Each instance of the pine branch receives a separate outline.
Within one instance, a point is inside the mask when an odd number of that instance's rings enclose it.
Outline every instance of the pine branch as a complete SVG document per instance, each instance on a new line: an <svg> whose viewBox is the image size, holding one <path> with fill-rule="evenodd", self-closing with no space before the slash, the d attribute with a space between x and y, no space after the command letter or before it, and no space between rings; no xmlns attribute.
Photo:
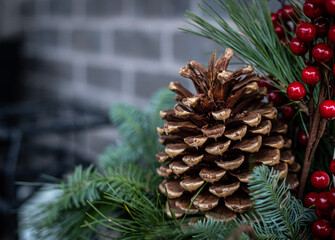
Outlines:
<svg viewBox="0 0 335 240"><path fill-rule="evenodd" d="M296 240L303 239L310 239L311 235L309 231L309 226L316 218L314 210L304 208L301 202L292 196L284 181L279 181L279 173L265 166L255 168L255 169L249 184L249 188L254 205L253 213L242 214L242 220L225 223L212 220L198 221L193 228L186 225L182 225L180 220L172 221L165 218L162 202L158 193L153 195L148 192L144 192L135 184L130 184L126 179L123 185L123 189L127 194L115 194L115 188L111 187L112 194L107 193L105 202L96 202L93 206L100 214L100 218L90 216L93 221L85 225L87 226L98 223L113 231L122 233L122 239L134 239L144 236L148 239L187 239L191 236L196 239L288 239ZM103 213L96 208L95 204L104 204L112 206L116 205L121 208L126 209L129 218L112 218Z"/></svg>
<svg viewBox="0 0 335 240"><path fill-rule="evenodd" d="M108 238L113 238L112 234L118 232L122 234L121 239L182 239L182 233L180 227L172 221L166 219L160 194L151 192L146 192L142 190L135 184L130 183L126 178L123 183L121 194L117 193L117 189L110 187L110 193L105 193L105 202L94 202L90 205L99 213L99 218L88 215L93 220L83 226L89 226L95 223L100 224L111 231L110 237L105 235ZM126 210L127 214L122 217L115 218L106 215L95 207L97 203L122 208Z"/></svg>
<svg viewBox="0 0 335 240"><path fill-rule="evenodd" d="M193 22L187 22L193 27L190 29L182 29L183 31L213 40L222 47L227 47L231 48L241 56L243 62L254 65L253 66L265 75L270 74L279 80L286 87L290 82L298 80L304 65L303 61L299 58L294 56L282 46L274 30L270 17L270 12L267 0L261 0L246 4L244 2L232 0L215 0L217 6L212 6L205 1L204 4L209 10L199 4L198 7L213 20L215 21L216 25L210 23L193 13L187 12L186 16ZM227 13L238 29L233 28L226 20L222 18L222 12Z"/></svg>
<svg viewBox="0 0 335 240"><path fill-rule="evenodd" d="M62 182L50 185L50 188L62 193L52 201L38 206L37 211L32 214L36 217L36 221L31 222L31 218L27 219L29 225L33 227L42 238L46 236L44 234L52 235L53 239L79 239L81 234L93 233L88 229L81 229L80 226L90 219L86 214L88 212L94 217L97 213L90 207L87 201L100 201L104 200L104 193L109 191L111 186L115 191L110 195L117 194L123 197L132 193L124 192L124 186L126 181L129 185L135 186L143 192L153 192L159 182L159 178L154 174L140 168L131 163L130 165L106 169L102 174L90 167L84 171L81 167L77 167L73 175L69 176L67 180ZM118 214L124 212L123 206L118 206L105 208L104 212L108 213L113 210L113 214ZM105 205L97 205L100 210Z"/></svg>
<svg viewBox="0 0 335 240"><path fill-rule="evenodd" d="M240 224L234 221L233 222L225 223L219 221L211 220L213 219L209 220L203 221L198 221L191 230L191 234L194 239L202 239L223 240L227 240L237 231L240 226ZM242 233L238 239L242 240L246 239L250 239L247 235L243 234Z"/></svg>
<svg viewBox="0 0 335 240"><path fill-rule="evenodd" d="M284 181L279 182L279 173L264 166L255 168L250 181L248 185L254 205L253 212L242 215L242 220L238 220L234 222L226 223L217 222L212 220L203 221L199 221L191 231L193 235L196 239L231 239L234 235L238 235L236 232L240 229L244 229L248 226L251 226L257 236L256 239L272 240L279 239L283 240L290 239L294 240L307 239L312 239L311 234L309 231L309 226L316 218L314 210L304 208L301 202L292 196ZM245 234L238 234L243 239L251 239Z"/></svg>
<svg viewBox="0 0 335 240"><path fill-rule="evenodd" d="M113 123L116 124L119 132L122 137L123 141L107 149L105 153L100 158L100 162L102 167L113 165L117 162L130 162L141 161L142 164L152 169L156 168L158 164L155 157L156 153L162 151L162 146L158 141L158 136L156 131L156 127L162 124L159 114L159 111L163 109L169 109L173 107L173 95L168 89L163 89L155 94L151 100L148 108L146 111L142 111L134 107L122 103L112 106L110 115Z"/></svg>
<svg viewBox="0 0 335 240"><path fill-rule="evenodd" d="M141 163L149 166L153 169L156 162L154 155L163 147L157 141L156 125L159 121L159 109L167 107L171 107L172 99L172 94L166 90L162 90L153 97L151 104L147 111L141 111L134 107L123 104L119 104L113 107L111 111L111 116L114 123L118 125L118 129L124 140L107 149L105 153L100 157L99 164L104 171L101 173L92 166L84 170L81 166L76 168L73 175L69 176L66 180L52 184L48 184L48 190L54 190L60 193L53 201L36 206L36 210L33 214L35 221L31 221L31 216L26 219L27 224L34 229L37 236L41 239L48 237L52 239L79 239L82 234L90 238L96 229L91 224L89 228L79 228L91 219L86 213L95 218L97 213L86 201L92 201L96 202L105 200L103 193L116 194L120 197L124 198L133 194L124 190L124 185L136 186L138 190L155 195L155 191L160 180L158 176L150 169L139 167ZM119 202L119 205L109 206L104 209L104 204L95 205L99 210L105 213L109 213L112 209L114 215L125 212L123 204ZM113 193L109 192L111 188L114 189Z"/></svg>
<svg viewBox="0 0 335 240"><path fill-rule="evenodd" d="M174 98L174 93L171 91L167 89L163 89L154 94L150 102L149 108L147 110L148 114L152 116L151 118L151 122L152 126L159 126L164 122L160 119L159 112L162 110L168 109L172 109L175 102L173 98ZM151 128L155 131L155 127Z"/></svg>
<svg viewBox="0 0 335 240"><path fill-rule="evenodd" d="M110 115L112 122L116 124L119 133L124 141L134 148L139 146L137 144L152 145L149 138L147 138L146 134L149 130L150 127L148 123L148 119L147 115L138 109L132 106L122 103L118 103L120 104L116 104L111 108Z"/></svg>
<svg viewBox="0 0 335 240"><path fill-rule="evenodd" d="M312 223L315 219L315 215L314 211L304 208L301 202L292 196L284 180L280 183L279 178L279 173L265 166L254 168L254 172L248 185L250 192L251 198L254 202L254 209L255 213L250 217L245 214L244 218L249 220L259 238L259 239L302 239L302 234L309 236L307 225ZM257 222L253 224L252 219Z"/></svg>
<svg viewBox="0 0 335 240"><path fill-rule="evenodd" d="M99 166L102 170L108 167L115 166L120 163L126 164L129 163L133 163L137 162L140 157L140 152L139 154L138 148L133 148L129 145L126 143L119 141L121 142L118 142L114 145L107 148L103 154L99 157Z"/></svg>

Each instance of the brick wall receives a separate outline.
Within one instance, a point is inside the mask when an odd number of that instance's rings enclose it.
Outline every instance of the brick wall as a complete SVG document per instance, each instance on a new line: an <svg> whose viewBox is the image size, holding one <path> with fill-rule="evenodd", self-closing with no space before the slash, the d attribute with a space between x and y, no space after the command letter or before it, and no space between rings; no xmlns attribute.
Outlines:
<svg viewBox="0 0 335 240"><path fill-rule="evenodd" d="M10 29L23 33L25 40L24 51L26 62L25 84L35 96L52 96L63 100L78 101L105 109L117 101L125 101L141 107L145 106L149 97L158 89L162 87L167 87L169 82L179 80L186 85L190 85L189 81L181 79L178 74L179 68L184 66L188 60L194 59L206 64L212 50L223 50L210 41L202 38L182 33L178 28L189 26L183 22L185 10L200 13L196 6L200 0L53 0L0 0L0 3L7 5L6 12L6 20L13 25ZM1 25L3 31L8 32L8 28Z"/></svg>
<svg viewBox="0 0 335 240"><path fill-rule="evenodd" d="M27 74L28 79L27 84L36 91L76 101L86 101L91 104L106 108L112 103L121 100L140 106L146 105L148 97L161 87L167 87L168 83L179 79L178 72L179 68L185 65L188 60L195 59L207 64L209 52L217 47L208 40L183 34L177 28L187 26L182 20L186 9L196 11L195 6L196 1L182 0L159 1L155 0L20 0L17 6L23 32L26 39L25 50L27 61L30 62Z"/></svg>

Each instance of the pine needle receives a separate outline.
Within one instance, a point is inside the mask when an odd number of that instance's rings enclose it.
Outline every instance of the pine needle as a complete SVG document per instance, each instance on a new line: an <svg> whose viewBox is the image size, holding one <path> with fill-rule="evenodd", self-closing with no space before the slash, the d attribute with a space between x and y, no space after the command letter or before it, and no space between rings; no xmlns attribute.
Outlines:
<svg viewBox="0 0 335 240"><path fill-rule="evenodd" d="M251 64L260 72L265 76L269 74L275 77L285 86L292 82L300 79L300 74L304 66L303 59L295 56L283 47L274 30L270 17L270 12L267 0L259 0L247 3L239 0L215 0L215 4L211 5L203 0L204 6L197 5L210 19L214 20L215 24L210 23L201 17L188 11L186 15L191 21L185 21L192 26L188 29L182 28L183 31L212 40L224 48L228 47L231 48L242 57L242 61L246 64ZM224 11L233 22L237 28L234 27L221 17Z"/></svg>

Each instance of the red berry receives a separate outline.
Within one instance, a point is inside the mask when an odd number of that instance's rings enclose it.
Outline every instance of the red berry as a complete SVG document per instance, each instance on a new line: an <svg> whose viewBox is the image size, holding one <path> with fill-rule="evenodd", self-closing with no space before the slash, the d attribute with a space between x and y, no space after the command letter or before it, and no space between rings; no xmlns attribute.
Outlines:
<svg viewBox="0 0 335 240"><path fill-rule="evenodd" d="M335 25L331 26L333 27L330 27L328 34L328 38L330 42L334 44L335 42Z"/></svg>
<svg viewBox="0 0 335 240"><path fill-rule="evenodd" d="M283 16L284 12L282 7L281 10L280 8L277 12L278 19L279 19L283 20Z"/></svg>
<svg viewBox="0 0 335 240"><path fill-rule="evenodd" d="M296 15L295 11L292 5L288 5L284 6L281 10L282 10L282 16L283 20L290 21L291 19L295 19L295 15Z"/></svg>
<svg viewBox="0 0 335 240"><path fill-rule="evenodd" d="M297 28L304 22L300 21L296 23L296 28Z"/></svg>
<svg viewBox="0 0 335 240"><path fill-rule="evenodd" d="M280 38L285 36L284 28L280 25L277 23L275 23L274 26L275 31L278 37Z"/></svg>
<svg viewBox="0 0 335 240"><path fill-rule="evenodd" d="M335 76L335 65L334 63L332 71ZM334 90L335 90L335 89L334 88Z"/></svg>
<svg viewBox="0 0 335 240"><path fill-rule="evenodd" d="M317 31L313 24L305 22L301 23L299 27L298 27L296 32L297 36L301 41L305 42L309 42L313 41L316 37Z"/></svg>
<svg viewBox="0 0 335 240"><path fill-rule="evenodd" d="M327 100L323 102L322 102L319 108L320 114L322 117L328 120L332 120L335 119L335 101L331 100Z"/></svg>
<svg viewBox="0 0 335 240"><path fill-rule="evenodd" d="M295 109L290 105L283 107L281 110L282 115L287 119L291 119L294 115L295 113Z"/></svg>
<svg viewBox="0 0 335 240"><path fill-rule="evenodd" d="M320 210L321 211L327 212L331 210L331 208L332 208L330 203L328 199L328 192L321 192L318 197L316 201L316 208Z"/></svg>
<svg viewBox="0 0 335 240"><path fill-rule="evenodd" d="M305 55L308 50L308 49L305 43L300 40L297 38L293 38L290 45L290 48L293 54L300 56L301 56Z"/></svg>
<svg viewBox="0 0 335 240"><path fill-rule="evenodd" d="M301 131L298 133L298 143L302 146L307 146L308 141L309 139L306 133L307 132Z"/></svg>
<svg viewBox="0 0 335 240"><path fill-rule="evenodd" d="M330 179L327 173L323 171L317 171L313 173L311 177L311 182L312 186L318 189L323 189L327 187L329 185Z"/></svg>
<svg viewBox="0 0 335 240"><path fill-rule="evenodd" d="M325 220L321 219L319 219L314 222L312 226L312 232L314 236L322 238L328 238L326 237L330 236L331 231L331 227L329 222Z"/></svg>
<svg viewBox="0 0 335 240"><path fill-rule="evenodd" d="M310 85L314 85L318 83L321 79L321 74L318 68L317 68L313 66L308 66L303 70L301 75L302 81L306 84Z"/></svg>
<svg viewBox="0 0 335 240"><path fill-rule="evenodd" d="M319 44L315 45L312 51L312 54L315 60L319 62L328 62L333 56L333 50L330 44L326 43L317 43Z"/></svg>
<svg viewBox="0 0 335 240"><path fill-rule="evenodd" d="M275 13L271 13L271 19L273 23L277 23L279 19L278 16L279 15Z"/></svg>
<svg viewBox="0 0 335 240"><path fill-rule="evenodd" d="M316 29L317 33L317 37L322 37L320 38L326 37L328 32L329 26L329 21L327 19L323 18L319 18L315 20L314 25Z"/></svg>
<svg viewBox="0 0 335 240"><path fill-rule="evenodd" d="M335 188L332 188L328 193L328 200L330 204L334 207L335 205Z"/></svg>
<svg viewBox="0 0 335 240"><path fill-rule="evenodd" d="M326 8L327 12L333 16L335 16L335 0L326 0L325 3Z"/></svg>
<svg viewBox="0 0 335 240"><path fill-rule="evenodd" d="M272 84L269 80L263 77L260 77L260 79L258 83L258 86L261 87L265 87L269 90L271 90L275 89L275 86L273 85Z"/></svg>
<svg viewBox="0 0 335 240"><path fill-rule="evenodd" d="M319 195L320 194L315 192L311 192L307 194L304 199L304 206L308 208L313 206L313 204L314 206Z"/></svg>
<svg viewBox="0 0 335 240"><path fill-rule="evenodd" d="M277 92L269 92L267 96L269 101L273 102L274 105L277 106L282 104L283 102L283 98L281 93Z"/></svg>
<svg viewBox="0 0 335 240"><path fill-rule="evenodd" d="M306 93L306 90L303 84L299 82L296 81L289 84L286 91L288 98L294 101L300 100L305 97Z"/></svg>
<svg viewBox="0 0 335 240"><path fill-rule="evenodd" d="M330 164L330 171L334 176L335 174L335 159L333 159Z"/></svg>
<svg viewBox="0 0 335 240"><path fill-rule="evenodd" d="M310 19L315 19L319 17L323 14L323 8L314 3L313 2L312 0L308 0L304 3L303 7L303 11L307 17L312 18Z"/></svg>

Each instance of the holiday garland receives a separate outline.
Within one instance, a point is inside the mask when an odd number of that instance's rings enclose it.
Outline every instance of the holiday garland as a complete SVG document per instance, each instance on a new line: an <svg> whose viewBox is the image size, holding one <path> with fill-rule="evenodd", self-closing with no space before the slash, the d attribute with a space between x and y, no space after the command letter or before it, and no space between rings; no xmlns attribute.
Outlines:
<svg viewBox="0 0 335 240"><path fill-rule="evenodd" d="M148 110L141 111L131 106L120 104L112 107L111 116L112 122L117 125L123 140L107 150L100 160L99 166L86 169L79 167L67 180L49 185L62 192L54 201L37 206L32 225L37 236L41 238L50 237L56 239L90 239L98 235L108 238L137 239L266 239L335 239L335 188L331 188L331 175L335 173L335 160L331 161L335 145L335 93L333 47L335 43L335 0L280 1L283 7L274 13L270 12L267 0L256 0L248 4L241 0L216 0L213 6L205 2L198 7L214 21L209 22L195 14L188 12L190 28L182 30L212 40L226 50L223 57L211 57L207 68L192 60L179 73L193 82L197 93L193 94L175 81L168 87L175 93L176 105L168 91L163 91L155 96ZM227 67L234 51L241 64L247 66L232 72ZM234 27L221 17L224 11L234 23ZM155 126L160 137L158 141ZM297 173L301 176L298 182Z"/></svg>

